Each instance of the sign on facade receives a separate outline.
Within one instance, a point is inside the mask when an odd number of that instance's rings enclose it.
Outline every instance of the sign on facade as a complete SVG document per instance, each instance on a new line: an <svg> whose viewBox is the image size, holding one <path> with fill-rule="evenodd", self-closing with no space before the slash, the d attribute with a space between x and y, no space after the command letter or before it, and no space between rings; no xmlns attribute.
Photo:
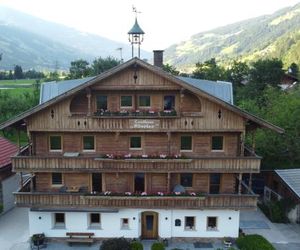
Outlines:
<svg viewBox="0 0 300 250"><path fill-rule="evenodd" d="M155 120L139 119L133 119L129 120L129 127L133 129L156 129L160 127L160 122L159 120Z"/></svg>

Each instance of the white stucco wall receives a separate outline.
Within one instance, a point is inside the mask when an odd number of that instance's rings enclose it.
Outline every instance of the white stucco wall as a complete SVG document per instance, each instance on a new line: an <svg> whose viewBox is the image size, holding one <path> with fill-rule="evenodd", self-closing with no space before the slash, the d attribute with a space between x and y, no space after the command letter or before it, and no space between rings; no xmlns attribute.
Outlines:
<svg viewBox="0 0 300 250"><path fill-rule="evenodd" d="M181 237L238 237L239 221L239 211L231 210L166 210L158 209L154 210L128 209L121 209L115 213L101 213L101 229L89 229L88 220L89 217L87 212L65 212L65 229L57 229L53 228L53 212L40 212L30 211L29 214L30 234L40 233L44 232L47 237L65 237L67 232L94 232L96 237L105 237L103 238L115 237L138 238L141 234L141 213L145 211L153 211L158 213L158 233L160 238ZM184 216L194 216L196 220L196 225L195 230L185 230L184 225ZM215 231L209 231L206 229L207 225L207 216L217 216L218 229ZM129 218L129 229L121 230L121 218ZM181 222L181 227L175 227L175 220L180 218Z"/></svg>

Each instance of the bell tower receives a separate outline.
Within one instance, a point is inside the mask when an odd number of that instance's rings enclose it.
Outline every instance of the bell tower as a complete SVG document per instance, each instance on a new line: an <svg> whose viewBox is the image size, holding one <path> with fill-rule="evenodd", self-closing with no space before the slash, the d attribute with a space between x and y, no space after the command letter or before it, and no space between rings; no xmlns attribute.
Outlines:
<svg viewBox="0 0 300 250"><path fill-rule="evenodd" d="M132 47L132 57L134 57L135 53L135 48L137 48L137 53L138 51L137 57L140 58L140 46L143 41L144 37L144 32L139 25L137 19L137 14L139 13L135 7L133 7L133 11L135 14L135 22L133 26L128 33L129 37L129 42L131 43Z"/></svg>

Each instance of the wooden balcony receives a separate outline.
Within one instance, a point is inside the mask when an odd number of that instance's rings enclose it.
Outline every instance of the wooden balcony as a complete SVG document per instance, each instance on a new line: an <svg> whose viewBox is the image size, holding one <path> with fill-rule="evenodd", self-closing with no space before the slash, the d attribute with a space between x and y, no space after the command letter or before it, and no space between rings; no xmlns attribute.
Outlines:
<svg viewBox="0 0 300 250"><path fill-rule="evenodd" d="M120 160L99 158L95 157L85 157L81 156L75 157L51 156L17 156L12 158L13 170L17 172L165 172L207 172L230 173L259 173L261 158L256 156L242 157L225 157L211 158L183 159L124 159Z"/></svg>
<svg viewBox="0 0 300 250"><path fill-rule="evenodd" d="M228 209L251 210L256 209L257 201L257 196L252 194L239 194L206 195L198 197L192 196L111 196L89 195L77 193L75 194L57 193L25 192L17 192L15 195L15 199L17 206L24 207L47 208L62 208L71 206L78 208L96 207L99 208L143 208L152 209L156 208L167 209Z"/></svg>
<svg viewBox="0 0 300 250"><path fill-rule="evenodd" d="M32 120L28 125L28 130L41 131L75 131L105 132L109 131L114 132L172 132L181 132L193 130L193 132L217 131L220 132L241 132L245 129L243 123L228 116L228 121L224 122L221 122L213 117L204 119L202 114L191 114L183 116L182 114L178 114L178 116L157 116L139 117L121 116L117 117L109 116L89 116L75 115L62 117L58 120L52 119L54 120L44 119Z"/></svg>

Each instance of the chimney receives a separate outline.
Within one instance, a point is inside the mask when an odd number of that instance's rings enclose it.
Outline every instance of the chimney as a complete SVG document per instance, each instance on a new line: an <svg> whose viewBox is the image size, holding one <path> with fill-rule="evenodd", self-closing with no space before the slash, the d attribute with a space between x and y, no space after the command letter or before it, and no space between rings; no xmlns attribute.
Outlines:
<svg viewBox="0 0 300 250"><path fill-rule="evenodd" d="M162 68L163 64L163 54L164 50L153 50L154 62L154 66L156 66Z"/></svg>

